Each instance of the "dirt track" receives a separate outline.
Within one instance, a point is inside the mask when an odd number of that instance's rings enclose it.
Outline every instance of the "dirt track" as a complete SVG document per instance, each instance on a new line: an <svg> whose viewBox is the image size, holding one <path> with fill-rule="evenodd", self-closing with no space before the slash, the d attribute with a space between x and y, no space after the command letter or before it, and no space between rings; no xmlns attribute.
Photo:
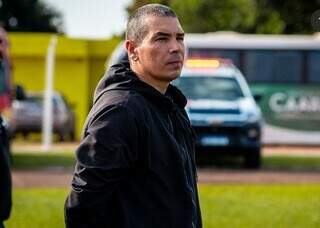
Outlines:
<svg viewBox="0 0 320 228"><path fill-rule="evenodd" d="M244 184L271 184L276 183L280 184L297 183L320 183L320 172L318 171L311 172L305 171L284 171L262 170L250 171L246 170L211 169L200 169L198 173L198 179L200 184L213 183L220 184L218 183L231 184L239 183ZM39 170L27 171L17 170L13 171L13 183L14 187L66 187L70 186L73 169L49 169L47 170ZM320 156L320 147L292 147L278 146L276 147L263 147L263 156L275 155L314 156ZM14 145L14 151L21 151L29 149L32 151L42 150L39 144L33 144L27 145L18 143ZM56 144L54 149L57 151L73 151L76 145L75 143L70 144Z"/></svg>
<svg viewBox="0 0 320 228"><path fill-rule="evenodd" d="M286 184L293 183L297 184L308 183L320 183L320 172L309 172L275 171L254 171L232 170L201 169L198 173L198 180L200 184L216 183L217 184L258 184ZM36 171L13 171L13 183L14 187L68 187L70 184L72 174L72 170L40 170Z"/></svg>
<svg viewBox="0 0 320 228"><path fill-rule="evenodd" d="M17 171L13 171L12 176L13 186L19 188L23 188L28 187L26 188L37 187L45 187L49 188L54 187L67 187L70 185L72 174L72 170L36 170L28 171L21 170Z"/></svg>
<svg viewBox="0 0 320 228"><path fill-rule="evenodd" d="M262 153L264 156L273 155L289 155L315 156L320 156L320 146L309 146L305 147L301 146L266 146L262 148ZM41 143L37 142L23 141L18 141L13 143L12 148L13 151L26 152L42 152L43 149ZM77 142L69 142L57 143L55 142L52 146L51 150L57 152L71 151L75 151L76 148L78 144Z"/></svg>
<svg viewBox="0 0 320 228"><path fill-rule="evenodd" d="M274 184L272 183L282 184L297 183L295 184L310 183L320 183L320 172L304 172L282 171L254 171L232 170L200 170L198 175L200 179L198 179L201 184L206 183L226 183L231 184L235 183L248 184Z"/></svg>

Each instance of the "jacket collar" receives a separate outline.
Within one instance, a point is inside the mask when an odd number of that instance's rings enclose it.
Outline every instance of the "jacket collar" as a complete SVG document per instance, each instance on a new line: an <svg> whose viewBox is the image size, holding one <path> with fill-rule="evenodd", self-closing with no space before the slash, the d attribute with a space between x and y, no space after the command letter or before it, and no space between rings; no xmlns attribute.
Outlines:
<svg viewBox="0 0 320 228"><path fill-rule="evenodd" d="M146 98L151 100L157 104L162 106L163 105L170 110L174 107L174 104L181 108L184 108L187 102L186 98L178 88L170 84L169 85L165 94L160 93L160 92L150 85L140 80L137 76L131 69L128 61L111 66L110 68L102 78L98 84L95 93L94 99L94 103L99 99L104 92L111 90L134 90L144 95Z"/></svg>

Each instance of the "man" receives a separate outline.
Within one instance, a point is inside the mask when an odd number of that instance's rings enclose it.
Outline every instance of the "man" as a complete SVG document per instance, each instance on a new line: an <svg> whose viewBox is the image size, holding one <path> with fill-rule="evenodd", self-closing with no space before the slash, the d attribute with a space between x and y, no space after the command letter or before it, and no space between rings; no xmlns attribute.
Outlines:
<svg viewBox="0 0 320 228"><path fill-rule="evenodd" d="M3 121L1 115L0 117L0 228L4 228L3 221L4 221L9 218L11 209L11 181L10 164L9 143L7 132L3 124Z"/></svg>
<svg viewBox="0 0 320 228"><path fill-rule="evenodd" d="M186 104L186 99L179 90L169 83L179 77L183 64L185 47L183 42L184 33L174 12L168 7L157 4L150 4L141 7L132 14L128 21L125 45L128 53L130 63L123 63L112 66L99 83L95 93L94 104L89 114L85 125L83 138L77 150L77 162L72 183L72 189L67 199L65 207L65 219L67 227L156 228L183 228L202 227L196 181L196 171L194 155L194 135L184 108Z"/></svg>

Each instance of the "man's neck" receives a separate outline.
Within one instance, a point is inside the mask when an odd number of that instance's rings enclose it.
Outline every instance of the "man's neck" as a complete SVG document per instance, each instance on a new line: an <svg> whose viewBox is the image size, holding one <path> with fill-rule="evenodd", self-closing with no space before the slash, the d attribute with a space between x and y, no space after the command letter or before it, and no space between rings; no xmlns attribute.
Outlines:
<svg viewBox="0 0 320 228"><path fill-rule="evenodd" d="M169 85L169 82L155 80L153 77L146 75L142 72L140 72L137 70L133 68L132 69L134 73L135 71L135 73L140 80L148 84L160 92L160 93L165 94L166 91Z"/></svg>

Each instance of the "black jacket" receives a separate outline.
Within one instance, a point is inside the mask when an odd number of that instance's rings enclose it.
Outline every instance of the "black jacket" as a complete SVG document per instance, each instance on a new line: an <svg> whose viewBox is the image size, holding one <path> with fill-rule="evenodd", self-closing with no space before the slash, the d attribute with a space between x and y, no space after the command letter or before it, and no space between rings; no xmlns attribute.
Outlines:
<svg viewBox="0 0 320 228"><path fill-rule="evenodd" d="M182 228L201 227L201 219L196 181L196 171L194 155L194 135L184 108L186 104L186 99L178 89L170 85L165 96L152 87L138 79L130 69L128 63L114 65L100 82L96 90L93 107L88 116L84 130L83 138L76 152L77 156L77 162L72 183L72 189L66 201L65 210L66 227L73 227L150 228Z"/></svg>
<svg viewBox="0 0 320 228"><path fill-rule="evenodd" d="M1 116L0 117L0 224L1 226L1 222L9 218L11 207L12 202L11 199L11 182L10 163L9 142L8 135L6 130L3 124Z"/></svg>

